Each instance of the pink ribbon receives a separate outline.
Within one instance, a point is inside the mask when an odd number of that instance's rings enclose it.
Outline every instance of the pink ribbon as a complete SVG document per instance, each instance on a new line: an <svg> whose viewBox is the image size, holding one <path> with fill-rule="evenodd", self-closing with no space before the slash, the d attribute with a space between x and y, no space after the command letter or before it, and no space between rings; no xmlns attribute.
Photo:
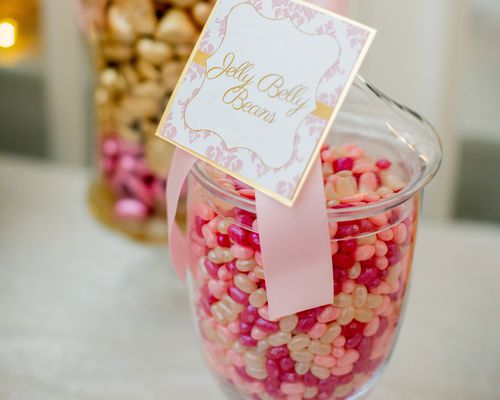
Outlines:
<svg viewBox="0 0 500 400"><path fill-rule="evenodd" d="M259 192L256 192L256 205L261 246L268 300L270 318L275 319L287 315L333 302L333 272L331 262L331 252L321 162L316 160L301 192L293 207L288 207Z"/></svg>
<svg viewBox="0 0 500 400"><path fill-rule="evenodd" d="M267 291L270 318L275 319L308 309L333 303L333 276L326 205L324 199L324 188L320 159L316 160L301 192L293 207L288 207L257 191L256 196L256 207ZM189 250L187 238L183 234L175 220L178 203L184 182L196 159L178 147L174 153L168 176L166 194L169 241L171 257L175 269L180 278L184 281L189 262ZM345 13L347 6L347 0L314 0L313 3L335 11Z"/></svg>
<svg viewBox="0 0 500 400"><path fill-rule="evenodd" d="M189 248L187 239L183 234L175 219L179 200L184 183L192 167L197 159L181 149L176 148L172 159L167 180L166 194L167 210L167 218L170 252L173 265L176 272L182 281L185 281L186 270L189 263Z"/></svg>

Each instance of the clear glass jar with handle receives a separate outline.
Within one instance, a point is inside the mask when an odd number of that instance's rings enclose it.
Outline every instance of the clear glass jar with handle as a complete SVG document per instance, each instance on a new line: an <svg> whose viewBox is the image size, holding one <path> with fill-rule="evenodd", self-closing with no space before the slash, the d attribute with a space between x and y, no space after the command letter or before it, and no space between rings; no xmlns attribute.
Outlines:
<svg viewBox="0 0 500 400"><path fill-rule="evenodd" d="M262 259L253 189L201 162L196 164L190 175L188 189L188 231L190 246L190 290L195 317L206 363L229 398L254 399L358 399L366 395L378 379L394 347L406 301L414 250L422 190L438 170L441 160L440 142L432 127L417 114L395 103L358 77L334 125L328 141L321 151L334 277L334 303L270 321L267 309L266 266Z"/></svg>

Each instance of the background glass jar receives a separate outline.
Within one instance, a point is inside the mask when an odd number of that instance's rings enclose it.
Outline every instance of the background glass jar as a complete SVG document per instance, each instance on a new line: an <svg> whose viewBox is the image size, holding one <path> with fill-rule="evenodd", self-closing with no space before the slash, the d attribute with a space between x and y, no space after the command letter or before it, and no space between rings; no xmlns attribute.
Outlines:
<svg viewBox="0 0 500 400"><path fill-rule="evenodd" d="M413 257L421 190L437 171L441 158L440 144L431 127L417 115L396 104L358 78L336 122L328 145L324 146L321 154L329 222L335 295L333 304L308 310L273 321L268 317L265 272L265 265L262 261L253 189L201 162L194 167L190 177L188 191L188 232L190 241L191 293L196 320L206 361L228 398L257 399L357 399L365 395L374 385L393 349L405 303Z"/></svg>
<svg viewBox="0 0 500 400"><path fill-rule="evenodd" d="M164 244L166 236L165 211L165 187L169 164L173 149L170 145L155 137L155 131L170 96L212 7L212 1L194 0L83 0L83 5L91 25L90 34L95 55L96 79L95 100L98 138L96 143L98 172L90 191L90 206L94 214L107 225L120 230L137 239Z"/></svg>

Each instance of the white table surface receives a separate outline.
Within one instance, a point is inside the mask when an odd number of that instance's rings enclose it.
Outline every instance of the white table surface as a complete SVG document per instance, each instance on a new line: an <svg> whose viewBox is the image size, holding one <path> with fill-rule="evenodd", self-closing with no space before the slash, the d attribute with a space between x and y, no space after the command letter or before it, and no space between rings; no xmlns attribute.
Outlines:
<svg viewBox="0 0 500 400"><path fill-rule="evenodd" d="M0 399L45 400L124 400L193 399L222 400L222 396L205 370L191 323L186 291L170 271L167 250L144 247L100 227L90 216L85 204L88 175L83 171L5 157L0 157ZM461 224L434 224L425 221L421 226L410 299L401 335L393 358L380 383L371 396L370 400L500 399L500 228L492 226Z"/></svg>

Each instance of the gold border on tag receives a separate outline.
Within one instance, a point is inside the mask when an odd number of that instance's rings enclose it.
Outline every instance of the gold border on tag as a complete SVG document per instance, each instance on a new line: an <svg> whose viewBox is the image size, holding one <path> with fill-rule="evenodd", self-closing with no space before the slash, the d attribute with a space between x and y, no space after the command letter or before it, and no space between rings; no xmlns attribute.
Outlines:
<svg viewBox="0 0 500 400"><path fill-rule="evenodd" d="M365 44L356 62L353 67L350 75L346 82L334 108L317 102L317 108L311 114L320 117L329 112L328 120L314 151L312 152L309 160L291 199L279 194L251 179L242 176L229 169L182 145L175 141L165 137L160 134L178 93L179 89L184 81L186 75L193 62L203 65L210 56L203 52L199 51L200 46L208 28L212 22L218 8L222 0L217 0L203 28L171 96L159 124L155 135L161 139L166 141L229 175L230 175L279 202L287 206L291 207L297 199L312 168L314 162L319 155L321 148L325 141L339 111L359 70L376 35L376 30L372 28L326 9L320 7L302 0L289 0L297 4L334 17L355 26L362 28L368 32L368 36ZM244 0L236 5L247 3Z"/></svg>

